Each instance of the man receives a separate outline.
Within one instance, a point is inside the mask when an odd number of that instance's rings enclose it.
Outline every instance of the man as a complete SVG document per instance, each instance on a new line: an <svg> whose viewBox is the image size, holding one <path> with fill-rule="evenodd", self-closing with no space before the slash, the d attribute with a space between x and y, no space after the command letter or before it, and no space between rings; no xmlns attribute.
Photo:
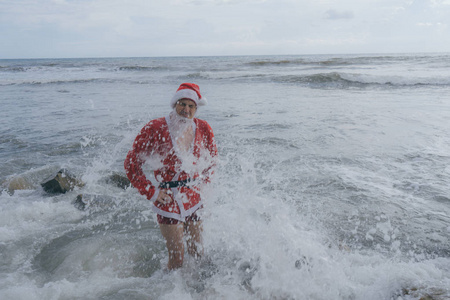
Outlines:
<svg viewBox="0 0 450 300"><path fill-rule="evenodd" d="M157 219L169 253L168 270L182 267L184 256L184 249L183 236L187 235L187 252L197 258L201 257L203 253L201 236L202 230L202 223L196 211L202 207L201 191L205 184L209 183L215 164L217 150L212 129L206 121L194 118L198 106L207 104L206 99L202 98L198 85L191 83L182 83L169 103L173 109L169 116L153 120L143 127L133 144L132 150L128 154L124 164L126 173L132 184L141 194L146 196L148 200L153 201L153 209L157 214ZM143 170L144 164L151 169L158 184L154 185L146 176Z"/></svg>

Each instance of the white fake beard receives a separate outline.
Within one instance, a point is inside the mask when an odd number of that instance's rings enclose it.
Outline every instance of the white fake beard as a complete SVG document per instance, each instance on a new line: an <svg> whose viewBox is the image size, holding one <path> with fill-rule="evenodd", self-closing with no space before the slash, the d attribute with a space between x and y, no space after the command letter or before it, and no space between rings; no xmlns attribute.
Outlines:
<svg viewBox="0 0 450 300"><path fill-rule="evenodd" d="M183 138L186 132L191 128L192 132L194 128L194 123L193 119L186 118L177 114L176 109L175 107L174 110L169 114L168 123L169 130L172 136L173 140L178 141L178 139Z"/></svg>
<svg viewBox="0 0 450 300"><path fill-rule="evenodd" d="M193 119L186 118L177 114L175 107L174 109L169 115L169 120L168 124L169 128L170 131L177 136L182 135L189 127L193 127L194 123Z"/></svg>

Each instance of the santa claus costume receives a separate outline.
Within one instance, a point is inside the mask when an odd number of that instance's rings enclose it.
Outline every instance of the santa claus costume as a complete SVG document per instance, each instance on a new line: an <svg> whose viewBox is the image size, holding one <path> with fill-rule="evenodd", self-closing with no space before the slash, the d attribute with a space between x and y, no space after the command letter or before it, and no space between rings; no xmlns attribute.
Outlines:
<svg viewBox="0 0 450 300"><path fill-rule="evenodd" d="M186 218L194 214L202 205L201 191L203 186L210 182L217 154L217 148L212 130L208 122L193 117L189 118L177 113L176 106L182 98L192 100L196 106L206 105L206 99L202 98L198 85L190 83L182 83L169 104L174 109L167 117L159 118L151 121L142 128L126 158L124 165L127 176L133 185L141 194L146 196L148 200L153 201L153 210L160 216L184 222ZM166 203L156 201L160 189L165 189L172 199ZM143 169L144 164L154 172L154 182L148 179Z"/></svg>

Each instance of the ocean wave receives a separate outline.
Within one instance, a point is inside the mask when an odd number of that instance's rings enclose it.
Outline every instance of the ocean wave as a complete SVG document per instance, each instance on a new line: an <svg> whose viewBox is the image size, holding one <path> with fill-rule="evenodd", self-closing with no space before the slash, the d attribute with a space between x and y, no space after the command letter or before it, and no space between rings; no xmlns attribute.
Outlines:
<svg viewBox="0 0 450 300"><path fill-rule="evenodd" d="M21 60L11 63L6 63L0 66L0 72L27 72L31 71L40 72L47 70L52 71L56 69L66 69L75 68L79 69L88 67L93 65L92 64L82 63L72 63L64 61L59 61L51 62L36 60Z"/></svg>
<svg viewBox="0 0 450 300"><path fill-rule="evenodd" d="M24 72L28 69L27 68L19 66L10 66L4 67L6 66L0 66L0 71L3 72Z"/></svg>
<svg viewBox="0 0 450 300"><path fill-rule="evenodd" d="M349 60L349 59L336 58L324 59L320 60L310 59L305 59L295 58L293 59L267 60L260 60L247 63L247 65L252 66L262 66L260 67L269 66L280 66L284 65L301 66L345 66L355 64L359 64L363 62L353 59Z"/></svg>
<svg viewBox="0 0 450 300"><path fill-rule="evenodd" d="M412 62L416 63L422 61L426 63L430 62L430 55L380 55L382 56L376 55L372 56L368 55L366 56L330 57L317 56L301 58L295 57L273 57L265 59L260 59L246 63L246 65L259 67L270 66L290 65L295 66L322 66L326 67L339 66L362 65L363 66L383 64L391 62ZM449 61L450 57L449 55L437 55L433 58L440 63L444 61Z"/></svg>
<svg viewBox="0 0 450 300"><path fill-rule="evenodd" d="M135 71L144 72L149 72L171 70L167 66L153 65L138 64L134 65L123 62L119 64L105 60L93 61L85 61L81 60L72 62L70 61L60 61L50 62L37 60L35 61L21 61L17 63L8 64L8 63L0 65L0 72L41 72L46 71L53 72L56 70L62 71L70 69L81 72L88 70L92 71L109 72L126 71L137 72Z"/></svg>
<svg viewBox="0 0 450 300"><path fill-rule="evenodd" d="M40 81L36 80L24 81L0 82L0 86L4 86L23 85L27 86L28 85L36 86L39 85L59 85L66 84L64 85L71 84L83 84L90 83L113 82L116 80L110 79L96 78L92 78L90 79L80 79L56 80Z"/></svg>
<svg viewBox="0 0 450 300"><path fill-rule="evenodd" d="M186 75L180 76L180 80L182 78L186 78L194 80L206 79L210 79L210 76L203 72L198 72L194 73L190 73Z"/></svg>
<svg viewBox="0 0 450 300"><path fill-rule="evenodd" d="M303 66L314 66L312 65L321 66L345 66L355 64L362 64L365 60L367 64L367 58L359 58L361 59L354 58L350 59L342 58L315 59L308 59L295 58L291 59L275 59L261 60L253 61L246 64L252 66L258 66L262 67L267 66L278 66L282 65Z"/></svg>
<svg viewBox="0 0 450 300"><path fill-rule="evenodd" d="M354 73L349 73L331 72L329 73L321 73L301 75L286 75L273 77L273 81L283 83L289 83L306 84L311 86L326 87L355 87L378 86L400 87L439 86L450 86L450 80L447 78L407 78L399 76L385 77L387 76L377 76Z"/></svg>
<svg viewBox="0 0 450 300"><path fill-rule="evenodd" d="M258 66L275 65L279 65L298 64L305 64L307 63L306 60L302 59L287 59L275 60L270 59L266 60L258 60L246 63L248 64L246 65L253 66Z"/></svg>
<svg viewBox="0 0 450 300"><path fill-rule="evenodd" d="M149 71L161 71L168 70L170 69L166 67L156 66L120 66L122 67L118 67L117 70L122 71L144 71L142 72Z"/></svg>

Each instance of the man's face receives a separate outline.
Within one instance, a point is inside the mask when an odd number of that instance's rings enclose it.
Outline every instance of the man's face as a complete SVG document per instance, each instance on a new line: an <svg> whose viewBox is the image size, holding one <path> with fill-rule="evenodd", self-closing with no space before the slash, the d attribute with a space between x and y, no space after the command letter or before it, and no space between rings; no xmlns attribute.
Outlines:
<svg viewBox="0 0 450 300"><path fill-rule="evenodd" d="M197 107L194 101L193 101L189 99L182 99L177 101L176 106L176 110L177 114L181 116L186 118L191 119L194 117Z"/></svg>

